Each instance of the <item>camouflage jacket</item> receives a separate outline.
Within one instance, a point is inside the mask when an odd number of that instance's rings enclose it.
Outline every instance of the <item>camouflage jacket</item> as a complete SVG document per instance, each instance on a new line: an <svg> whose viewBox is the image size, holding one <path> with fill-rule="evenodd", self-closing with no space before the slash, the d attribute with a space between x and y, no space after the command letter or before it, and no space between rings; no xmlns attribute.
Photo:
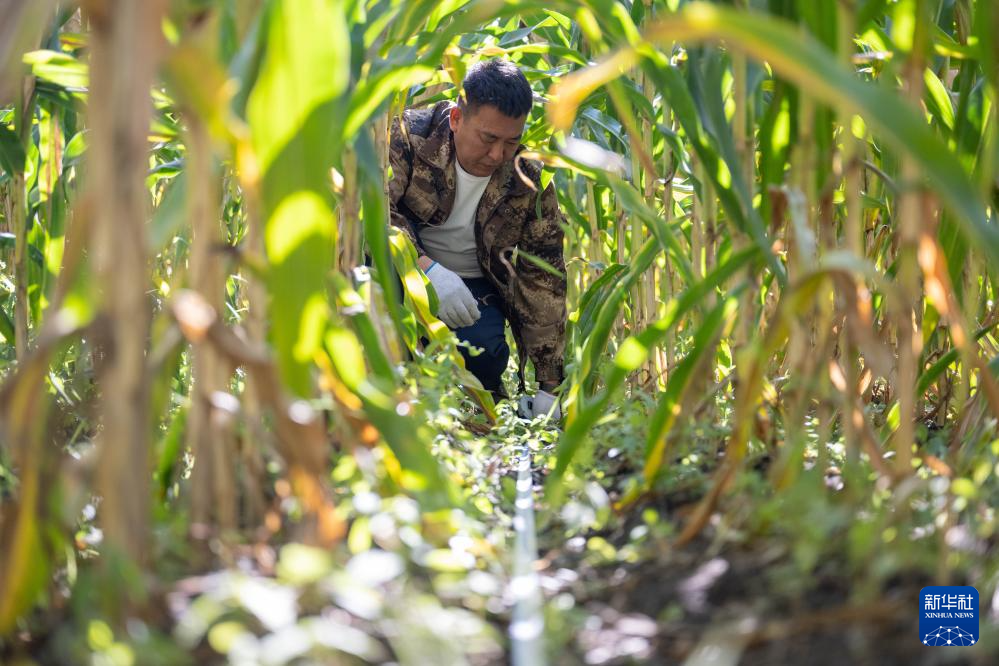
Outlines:
<svg viewBox="0 0 999 666"><path fill-rule="evenodd" d="M536 380L559 382L563 379L564 336L566 319L566 289L562 221L553 184L540 192L540 165L522 159L521 170L534 184L538 191L534 191L520 179L511 160L495 171L480 200L475 219L475 233L478 261L483 273L497 289L503 300L503 309L518 345L522 377L527 356L534 363ZM444 101L431 108L404 111L405 129L396 117L391 128L390 159L392 178L389 184L391 223L405 232L417 247L421 247L419 232L422 227L444 224L453 208L456 186L454 147L448 118L452 103ZM522 256L512 259L515 249L541 259L557 269L563 277L555 276Z"/></svg>

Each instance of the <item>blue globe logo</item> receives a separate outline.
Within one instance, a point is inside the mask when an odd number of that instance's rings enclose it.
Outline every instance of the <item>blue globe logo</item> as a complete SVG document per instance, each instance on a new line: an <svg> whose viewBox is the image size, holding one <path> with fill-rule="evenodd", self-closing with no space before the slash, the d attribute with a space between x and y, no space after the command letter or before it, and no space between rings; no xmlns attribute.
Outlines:
<svg viewBox="0 0 999 666"><path fill-rule="evenodd" d="M974 636L970 633L956 626L941 626L929 632L924 636L922 641L924 645L931 646L969 646L974 645L976 641Z"/></svg>

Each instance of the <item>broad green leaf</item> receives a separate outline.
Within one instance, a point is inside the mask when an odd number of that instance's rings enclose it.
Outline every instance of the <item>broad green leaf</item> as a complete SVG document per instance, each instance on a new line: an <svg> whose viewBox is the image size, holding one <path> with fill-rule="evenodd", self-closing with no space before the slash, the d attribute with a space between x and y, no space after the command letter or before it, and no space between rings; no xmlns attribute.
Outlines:
<svg viewBox="0 0 999 666"><path fill-rule="evenodd" d="M332 119L328 105L346 89L349 72L349 36L340 0L271 0L265 29L267 38L263 64L249 101L248 113L260 167L265 174L283 155L283 151L294 150L301 157L315 159L320 148L328 148L332 127L320 123ZM317 144L303 144L301 140L303 134ZM326 174L322 173L311 178L322 180Z"/></svg>
<svg viewBox="0 0 999 666"><path fill-rule="evenodd" d="M327 182L328 173L337 156L344 105L340 98L348 83L350 43L342 3L336 0L271 0L262 29L266 37L266 50L247 108L253 144L262 176L262 200L265 216L265 245L271 265L268 279L272 333L283 378L294 392L303 396L311 393L310 370L329 316L324 279L334 256L335 218Z"/></svg>
<svg viewBox="0 0 999 666"><path fill-rule="evenodd" d="M86 92L89 85L89 67L69 54L47 50L38 50L26 53L23 57L23 62L31 67L32 73L40 79L64 88L69 92L78 93Z"/></svg>
<svg viewBox="0 0 999 666"><path fill-rule="evenodd" d="M265 244L271 264L268 284L271 293L272 333L284 377L292 389L301 395L310 394L309 369L320 346L329 314L324 285L324 277L331 263L334 249L332 224L333 212L326 200L315 192L303 190L285 197L270 215L265 231Z"/></svg>
<svg viewBox="0 0 999 666"><path fill-rule="evenodd" d="M927 102L933 113L939 118L946 128L953 130L955 120L954 115L954 111L949 92L944 85L932 70L927 68L924 72L924 81L926 86Z"/></svg>

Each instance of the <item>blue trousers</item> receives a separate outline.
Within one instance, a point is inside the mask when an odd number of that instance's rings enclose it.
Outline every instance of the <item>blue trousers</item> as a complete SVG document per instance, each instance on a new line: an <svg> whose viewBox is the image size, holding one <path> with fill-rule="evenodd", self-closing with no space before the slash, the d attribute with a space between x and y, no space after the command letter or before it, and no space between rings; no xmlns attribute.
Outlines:
<svg viewBox="0 0 999 666"><path fill-rule="evenodd" d="M464 347L459 348L465 360L467 369L479 379L485 389L491 391L496 398L507 397L502 384L502 376L507 366L510 355L510 349L505 336L505 318L500 305L500 296L488 279L484 278L463 278L464 282L475 298L480 312L480 317L473 325L454 329L457 338L483 350L480 354L472 357Z"/></svg>

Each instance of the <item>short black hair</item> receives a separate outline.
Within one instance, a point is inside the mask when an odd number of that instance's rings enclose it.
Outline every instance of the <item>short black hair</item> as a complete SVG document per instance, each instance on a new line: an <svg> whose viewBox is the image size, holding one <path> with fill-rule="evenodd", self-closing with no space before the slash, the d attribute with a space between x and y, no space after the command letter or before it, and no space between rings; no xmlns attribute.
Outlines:
<svg viewBox="0 0 999 666"><path fill-rule="evenodd" d="M526 116L531 110L533 99L533 92L523 72L512 62L501 59L493 59L478 62L470 68L462 84L464 95L463 104L468 106L473 112L478 107L486 105L495 106L501 113L512 118Z"/></svg>

